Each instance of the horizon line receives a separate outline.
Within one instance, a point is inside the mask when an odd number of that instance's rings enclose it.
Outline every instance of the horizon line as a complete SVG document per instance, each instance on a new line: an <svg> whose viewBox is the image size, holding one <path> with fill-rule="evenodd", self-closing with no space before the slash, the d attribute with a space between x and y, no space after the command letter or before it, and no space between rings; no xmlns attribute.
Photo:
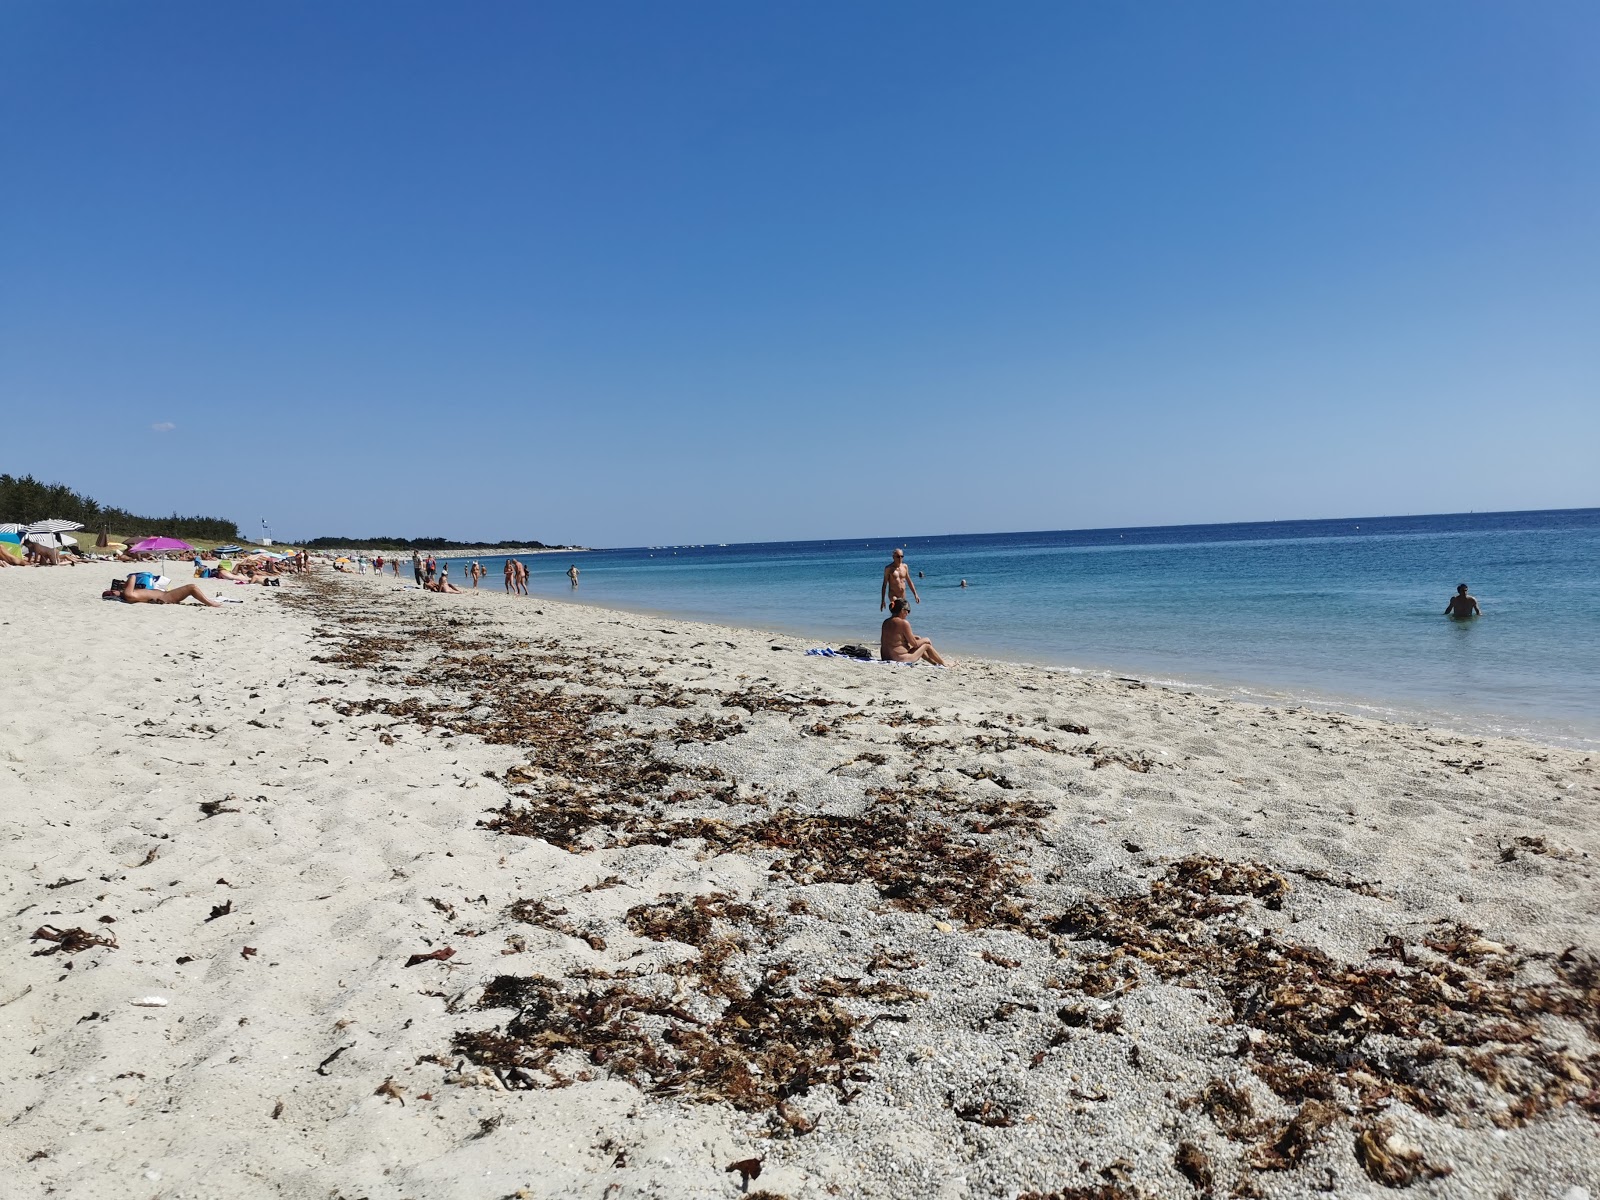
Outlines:
<svg viewBox="0 0 1600 1200"><path fill-rule="evenodd" d="M1392 514L1325 517L1310 517L1140 525L1121 525L1078 528L1048 528L1021 530L975 530L935 533L771 539L730 542L716 541L687 541L586 546L544 544L553 549L583 549L593 551L663 548L752 546L812 543L894 541L908 538L925 539L984 536L1014 536L1101 533L1232 527L1262 525L1308 524L1479 516L1489 517L1600 512L1600 505L1579 507ZM443 541L459 541L471 548L495 548L488 539L473 546L469 539L447 538Z"/></svg>

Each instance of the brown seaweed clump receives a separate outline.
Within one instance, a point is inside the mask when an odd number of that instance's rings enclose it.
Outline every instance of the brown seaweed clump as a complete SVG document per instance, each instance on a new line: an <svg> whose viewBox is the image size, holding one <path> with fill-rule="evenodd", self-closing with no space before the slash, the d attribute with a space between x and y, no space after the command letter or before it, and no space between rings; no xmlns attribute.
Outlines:
<svg viewBox="0 0 1600 1200"><path fill-rule="evenodd" d="M47 943L45 947L32 953L34 957L47 956L61 953L70 956L94 947L119 948L115 938L107 934L96 934L79 927L64 930L48 925L42 925L29 938L33 941L43 941Z"/></svg>
<svg viewBox="0 0 1600 1200"><path fill-rule="evenodd" d="M1422 1151L1399 1136L1391 1122L1378 1121L1356 1135L1354 1149L1356 1157L1369 1177L1383 1186L1394 1188L1408 1187L1419 1180L1445 1177L1453 1172L1449 1166L1432 1163L1426 1160Z"/></svg>
<svg viewBox="0 0 1600 1200"><path fill-rule="evenodd" d="M1219 992L1237 1024L1247 1030L1239 1051L1266 1085L1290 1103L1330 1102L1349 1092L1367 1113L1398 1099L1431 1116L1479 1114L1500 1125L1518 1125L1564 1104L1600 1117L1600 1055L1578 1056L1543 1021L1554 1016L1582 1023L1594 1036L1600 1026L1600 965L1592 954L1574 949L1538 960L1548 978L1529 980L1526 961L1468 926L1442 926L1415 948L1395 938L1376 952L1385 958L1364 966L1339 962L1322 951L1244 928L1234 919L1249 898L1278 907L1289 889L1283 877L1259 865L1192 857L1174 865L1142 895L1084 899L1047 926L1051 932L1106 943L1109 949L1087 955L1079 986L1093 994L1107 989L1098 980L1114 978L1118 988L1137 986L1142 971ZM1293 1165L1304 1137L1285 1127L1259 1166ZM1464 1083L1472 1075L1490 1086L1486 1097ZM1218 1124L1240 1126L1244 1113Z"/></svg>
<svg viewBox="0 0 1600 1200"><path fill-rule="evenodd" d="M782 963L764 970L757 985L747 990L712 966L719 977L700 989L730 996L718 1014L709 1017L690 1012L680 1002L637 985L640 981L587 981L579 986L538 977L500 976L490 982L478 1004L479 1009L514 1008L517 1014L501 1030L465 1032L456 1036L453 1048L478 1065L493 1068L507 1086L525 1089L544 1085L538 1075L561 1082L554 1060L562 1053L582 1054L589 1062L654 1093L701 1102L726 1102L744 1111L772 1111L815 1086L835 1086L846 1099L854 1097L848 1083L866 1079L860 1068L877 1056L854 1039L865 1022L831 1000L807 994L791 986L792 968Z"/></svg>
<svg viewBox="0 0 1600 1200"><path fill-rule="evenodd" d="M785 808L764 819L737 825L710 825L684 836L703 836L719 851L775 850L779 853L768 869L799 884L870 882L885 900L912 911L946 910L971 927L1025 928L1028 923L1025 906L1015 898L1028 876L1019 865L1004 861L987 848L966 843L958 831L939 821L926 821L876 805L861 815L808 814Z"/></svg>
<svg viewBox="0 0 1600 1200"><path fill-rule="evenodd" d="M1068 1186L1047 1192L1032 1191L1020 1194L1016 1200L1144 1200L1145 1193L1138 1189L1127 1187L1120 1183L1109 1181L1090 1185Z"/></svg>

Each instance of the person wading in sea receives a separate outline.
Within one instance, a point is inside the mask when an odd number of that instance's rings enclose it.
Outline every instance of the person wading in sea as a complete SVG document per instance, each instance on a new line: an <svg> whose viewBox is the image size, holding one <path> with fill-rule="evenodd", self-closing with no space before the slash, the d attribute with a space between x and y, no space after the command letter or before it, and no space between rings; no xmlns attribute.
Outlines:
<svg viewBox="0 0 1600 1200"><path fill-rule="evenodd" d="M893 551L892 563L885 565L880 592L880 612L897 599L904 600L907 587L919 605L920 597L910 576L909 567L905 564L903 551L896 547Z"/></svg>
<svg viewBox="0 0 1600 1200"><path fill-rule="evenodd" d="M1476 599L1469 594L1467 583L1458 584L1457 593L1449 599L1444 613L1455 619L1467 619L1481 615L1481 610Z"/></svg>

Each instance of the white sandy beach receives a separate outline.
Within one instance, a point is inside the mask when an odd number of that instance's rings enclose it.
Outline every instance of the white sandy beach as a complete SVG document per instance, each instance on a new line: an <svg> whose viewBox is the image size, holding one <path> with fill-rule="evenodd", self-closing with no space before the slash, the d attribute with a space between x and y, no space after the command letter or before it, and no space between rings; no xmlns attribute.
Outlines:
<svg viewBox="0 0 1600 1200"><path fill-rule="evenodd" d="M113 566L0 570L0 623L9 651L0 684L0 1153L6 1197L737 1197L740 1160L762 1161L749 1195L898 1197L1377 1196L1560 1198L1600 1195L1600 769L1581 752L1308 711L1275 710L1105 679L974 660L947 671L805 657L797 639L495 593L431 596L387 578L317 576L275 589L223 586L224 609L111 604L98 599Z"/></svg>

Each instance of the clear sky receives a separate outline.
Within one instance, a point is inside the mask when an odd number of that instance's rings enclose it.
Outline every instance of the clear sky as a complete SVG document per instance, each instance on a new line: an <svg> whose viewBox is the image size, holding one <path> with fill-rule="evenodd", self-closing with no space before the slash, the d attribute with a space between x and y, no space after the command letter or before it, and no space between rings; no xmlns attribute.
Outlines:
<svg viewBox="0 0 1600 1200"><path fill-rule="evenodd" d="M608 546L1600 505L1600 7L1593 0L1345 2L649 3L129 3L8 0L0 15L0 469L62 481L132 510L219 513L278 535L536 536Z"/></svg>

